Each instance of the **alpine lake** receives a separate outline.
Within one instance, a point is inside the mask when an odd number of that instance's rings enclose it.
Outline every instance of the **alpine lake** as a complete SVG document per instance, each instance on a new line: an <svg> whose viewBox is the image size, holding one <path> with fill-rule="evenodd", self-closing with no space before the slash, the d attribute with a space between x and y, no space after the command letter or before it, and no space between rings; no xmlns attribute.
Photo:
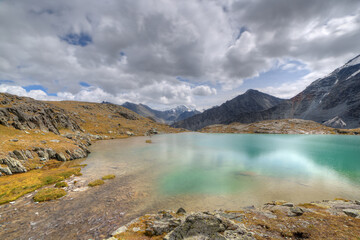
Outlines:
<svg viewBox="0 0 360 240"><path fill-rule="evenodd" d="M218 134L182 133L151 136L152 143L144 143L150 137L136 137L128 139L103 141L98 142L91 148L92 152L85 162L88 166L83 169L84 178L99 178L106 174L114 174L118 176L132 176L129 184L140 199L138 209L145 209L150 212L165 209L175 210L180 207L190 210L236 209L241 206L258 205L274 200L282 200L297 203L336 198L353 199L360 199L360 138L356 136L334 135L277 135L255 134ZM114 182L112 188L115 192L117 187Z"/></svg>

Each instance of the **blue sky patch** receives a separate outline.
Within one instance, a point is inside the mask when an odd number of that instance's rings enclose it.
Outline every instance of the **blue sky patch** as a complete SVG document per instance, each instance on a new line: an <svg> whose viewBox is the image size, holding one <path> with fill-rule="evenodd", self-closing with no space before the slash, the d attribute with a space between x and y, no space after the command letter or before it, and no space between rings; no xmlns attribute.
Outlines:
<svg viewBox="0 0 360 240"><path fill-rule="evenodd" d="M79 82L79 85L83 87L90 87L91 85L85 82Z"/></svg>
<svg viewBox="0 0 360 240"><path fill-rule="evenodd" d="M244 90L254 88L262 88L270 86L275 87L279 86L284 83L289 82L294 82L300 79L311 72L308 69L304 68L304 64L297 61L290 61L285 64L279 67L271 69L269 71L262 73L257 77L245 80L242 86L239 88ZM293 67L289 68L285 68L285 66L291 66L287 64L291 64ZM302 67L299 69L296 67Z"/></svg>
<svg viewBox="0 0 360 240"><path fill-rule="evenodd" d="M67 42L67 43L72 45L85 47L86 46L91 43L92 43L92 39L91 35L84 33L76 34L78 33L70 33L60 38L62 39L62 40Z"/></svg>
<svg viewBox="0 0 360 240"><path fill-rule="evenodd" d="M13 83L15 82L11 80L0 80L0 84L4 84Z"/></svg>
<svg viewBox="0 0 360 240"><path fill-rule="evenodd" d="M57 96L57 94L55 93L48 93L47 87L46 89L44 86L40 85L29 85L27 86L21 86L28 92L30 92L32 90L40 90L44 92L49 96Z"/></svg>

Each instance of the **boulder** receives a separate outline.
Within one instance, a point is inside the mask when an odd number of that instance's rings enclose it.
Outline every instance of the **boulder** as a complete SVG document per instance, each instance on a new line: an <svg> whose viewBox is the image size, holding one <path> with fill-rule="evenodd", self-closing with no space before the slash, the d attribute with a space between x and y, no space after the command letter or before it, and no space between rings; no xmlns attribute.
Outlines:
<svg viewBox="0 0 360 240"><path fill-rule="evenodd" d="M27 160L27 158L21 150L14 150L13 152L17 159L22 160Z"/></svg>
<svg viewBox="0 0 360 240"><path fill-rule="evenodd" d="M49 148L45 150L47 151L46 152L48 155L49 159L56 159L56 153L53 149Z"/></svg>
<svg viewBox="0 0 360 240"><path fill-rule="evenodd" d="M9 157L5 157L7 158L0 159L0 164L4 164L8 166L8 167L12 173L20 173L25 172L27 171L25 167L17 160L13 158Z"/></svg>
<svg viewBox="0 0 360 240"><path fill-rule="evenodd" d="M56 153L56 158L57 160L65 162L67 160L63 153Z"/></svg>
<svg viewBox="0 0 360 240"><path fill-rule="evenodd" d="M347 215L351 217L354 217L355 218L360 216L360 210L354 209L343 209L343 212Z"/></svg>
<svg viewBox="0 0 360 240"><path fill-rule="evenodd" d="M186 212L184 208L180 207L177 211L176 214L185 214Z"/></svg>
<svg viewBox="0 0 360 240"><path fill-rule="evenodd" d="M189 238L194 239L223 239L227 239L219 233L226 231L226 228L221 219L215 216L201 213L197 213L189 216L186 218L185 222L176 228L163 239L170 240L176 240Z"/></svg>
<svg viewBox="0 0 360 240"><path fill-rule="evenodd" d="M291 206L290 211L292 214L290 215L300 216L304 213L303 209L299 207L292 207Z"/></svg>
<svg viewBox="0 0 360 240"><path fill-rule="evenodd" d="M5 166L7 167L1 167L0 165L0 173L7 175L12 175L12 173L10 169L8 168L10 167Z"/></svg>

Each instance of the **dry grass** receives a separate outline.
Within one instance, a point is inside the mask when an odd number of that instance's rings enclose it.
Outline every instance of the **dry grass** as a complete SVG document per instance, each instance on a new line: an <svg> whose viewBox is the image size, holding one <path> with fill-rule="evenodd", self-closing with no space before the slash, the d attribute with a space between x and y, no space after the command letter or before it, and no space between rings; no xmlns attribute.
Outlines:
<svg viewBox="0 0 360 240"><path fill-rule="evenodd" d="M33 199L34 201L39 202L48 201L60 198L66 195L66 191L64 189L52 188L45 188L40 190L34 195Z"/></svg>
<svg viewBox="0 0 360 240"><path fill-rule="evenodd" d="M77 173L82 169L78 168L70 168L67 166L62 166L60 167L47 169L35 170L30 171L25 173L6 176L0 177L0 204L2 204L13 201L24 195L42 187L46 185L53 184L62 181L67 178Z"/></svg>
<svg viewBox="0 0 360 240"><path fill-rule="evenodd" d="M99 185L103 185L105 183L102 179L99 179L92 181L88 183L89 188L90 187L94 187Z"/></svg>
<svg viewBox="0 0 360 240"><path fill-rule="evenodd" d="M152 143L152 140L147 140L144 142L148 143Z"/></svg>
<svg viewBox="0 0 360 240"><path fill-rule="evenodd" d="M107 175L106 175L102 177L102 180L108 180L116 178L115 177L115 175L111 174Z"/></svg>

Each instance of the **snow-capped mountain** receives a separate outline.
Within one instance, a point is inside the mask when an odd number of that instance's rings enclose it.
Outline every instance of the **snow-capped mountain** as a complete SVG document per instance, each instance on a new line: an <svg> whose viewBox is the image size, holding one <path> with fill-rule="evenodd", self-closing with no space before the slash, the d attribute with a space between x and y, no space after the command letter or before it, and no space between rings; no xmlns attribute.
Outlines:
<svg viewBox="0 0 360 240"><path fill-rule="evenodd" d="M171 124L177 121L180 121L197 114L201 113L195 109L192 109L184 105L181 105L171 109L162 111L153 109L146 105L142 104L138 104L127 102L122 105L122 106L131 110L135 112L144 117L148 117L151 118L156 121L162 123Z"/></svg>

